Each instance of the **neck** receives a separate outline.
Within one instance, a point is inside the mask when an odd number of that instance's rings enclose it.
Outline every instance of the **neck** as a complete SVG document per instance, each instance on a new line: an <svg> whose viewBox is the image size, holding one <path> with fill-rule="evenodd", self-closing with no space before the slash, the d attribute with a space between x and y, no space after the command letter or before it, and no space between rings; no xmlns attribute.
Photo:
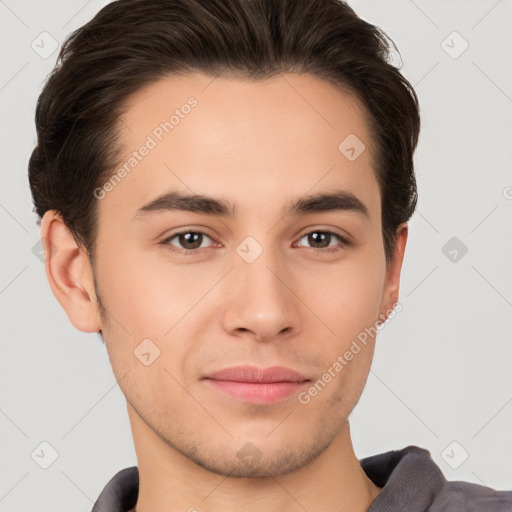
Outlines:
<svg viewBox="0 0 512 512"><path fill-rule="evenodd" d="M366 475L353 451L348 420L333 442L314 460L297 471L276 477L262 478L232 478L213 473L199 466L167 444L139 418L129 406L130 418L139 471L139 493L136 507L129 512L147 512L155 510L170 512L176 510L210 512L255 512L263 509L269 512L301 512L309 510L365 512L380 490Z"/></svg>

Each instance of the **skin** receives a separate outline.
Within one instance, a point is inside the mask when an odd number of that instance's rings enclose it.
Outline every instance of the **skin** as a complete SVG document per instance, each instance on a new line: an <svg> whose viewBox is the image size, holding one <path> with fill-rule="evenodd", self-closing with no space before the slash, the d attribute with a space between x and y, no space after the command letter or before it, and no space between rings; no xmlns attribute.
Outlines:
<svg viewBox="0 0 512 512"><path fill-rule="evenodd" d="M350 346L359 333L385 319L398 300L400 273L407 237L407 224L400 225L392 261L386 267L381 229L381 196L371 161L371 143L362 108L356 99L314 75L288 73L258 82L230 76L213 78L196 73L158 80L131 97L122 120L121 137L127 156L142 145L154 128L193 95L199 104L100 202L96 277L105 315L98 308L91 267L84 251L78 247L56 211L46 212L41 225L41 236L50 240L45 266L50 286L74 326L85 333L102 330L113 371L125 396L141 478L136 512L155 510L248 511L365 510L381 490L364 473L353 450L348 419L362 392L371 366L376 338L369 338L367 345L307 404L300 404L295 395L273 404L252 404L232 398L210 387L201 377L215 370L246 363L263 368L278 365L294 368L315 382ZM167 190L205 194L238 204L238 218L170 210L136 220L132 219L137 209ZM283 218L282 210L298 197L335 188L352 192L368 207L369 219L353 211L323 212ZM348 235L354 244L343 246L335 236L328 247L339 246L338 253L321 252L323 246L304 235L316 229ZM349 161L337 148L348 134L355 134L367 147L355 161ZM165 245L161 243L176 232L206 232L193 256L178 252L188 247L177 236ZM160 356L146 367L133 353L135 348L147 337L160 349ZM235 250L250 235L264 250L250 265ZM251 459L236 456L243 447L254 455Z"/></svg>

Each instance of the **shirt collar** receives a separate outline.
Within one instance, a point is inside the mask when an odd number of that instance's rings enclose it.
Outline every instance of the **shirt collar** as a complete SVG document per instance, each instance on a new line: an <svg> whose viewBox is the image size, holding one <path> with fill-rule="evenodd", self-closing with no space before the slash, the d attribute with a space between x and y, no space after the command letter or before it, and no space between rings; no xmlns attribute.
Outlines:
<svg viewBox="0 0 512 512"><path fill-rule="evenodd" d="M368 508L367 512L375 512L397 510L427 510L444 484L446 480L440 469L432 459L429 450L413 445L398 450L394 450L364 458L359 461L362 468L375 485L383 488ZM136 505L139 487L139 474L137 465L123 469L115 474L105 486L94 505L92 512L128 512Z"/></svg>

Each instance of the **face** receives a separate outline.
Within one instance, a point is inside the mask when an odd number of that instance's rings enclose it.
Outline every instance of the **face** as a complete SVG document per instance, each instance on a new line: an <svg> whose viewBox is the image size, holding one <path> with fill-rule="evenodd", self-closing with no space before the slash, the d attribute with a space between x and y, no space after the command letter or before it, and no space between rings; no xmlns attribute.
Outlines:
<svg viewBox="0 0 512 512"><path fill-rule="evenodd" d="M133 430L159 441L164 450L177 452L205 468L224 475L247 476L278 475L299 469L327 448L339 434L362 392L370 368L375 339L369 335L363 344L361 334L378 323L380 313L388 314L396 301L397 277L387 272L381 230L381 197L372 164L369 133L358 101L315 76L289 74L259 82L227 77L213 79L198 73L159 80L132 96L120 126L124 151L117 179L96 192L99 199L96 277L105 312L100 323L113 370L126 397ZM243 370L215 379L212 374L235 366L282 367L295 371L299 376L253 374ZM154 200L171 193L206 196L211 200L190 202L175 196ZM306 200L321 194L334 195L316 202ZM261 378L268 384L233 382Z"/></svg>

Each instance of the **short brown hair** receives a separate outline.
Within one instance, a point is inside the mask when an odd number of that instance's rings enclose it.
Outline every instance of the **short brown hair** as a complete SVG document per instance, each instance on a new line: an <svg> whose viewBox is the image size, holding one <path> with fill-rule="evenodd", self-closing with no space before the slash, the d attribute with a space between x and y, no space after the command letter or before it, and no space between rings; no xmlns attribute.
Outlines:
<svg viewBox="0 0 512 512"><path fill-rule="evenodd" d="M101 9L93 19L69 35L62 45L55 68L49 76L39 97L36 110L37 143L29 162L29 180L36 213L41 217L50 209L58 212L79 245L86 249L93 266L97 231L97 200L93 191L113 174L119 151L117 128L126 100L145 85L171 74L197 71L214 76L235 73L248 79L265 79L282 72L307 72L324 79L355 95L364 105L374 148L373 163L382 198L382 230L386 260L389 265L395 246L397 227L411 217L416 207L417 195L413 158L420 131L419 103L414 89L390 61L392 47L398 51L394 43L377 27L363 20L344 2L336 0L116 0Z"/></svg>

